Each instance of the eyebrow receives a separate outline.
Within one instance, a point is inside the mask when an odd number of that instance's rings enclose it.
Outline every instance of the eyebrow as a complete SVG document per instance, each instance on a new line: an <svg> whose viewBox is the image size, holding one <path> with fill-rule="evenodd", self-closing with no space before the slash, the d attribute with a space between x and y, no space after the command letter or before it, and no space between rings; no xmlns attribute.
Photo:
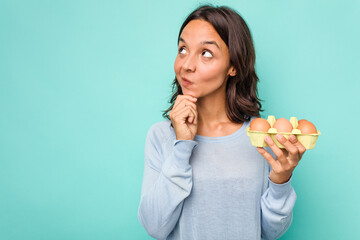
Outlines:
<svg viewBox="0 0 360 240"><path fill-rule="evenodd" d="M201 42L202 45L209 44L213 44L214 45L219 49L220 49L219 45L215 42L217 41L205 41ZM180 37L179 40L180 41L184 42L186 44L185 40L184 39Z"/></svg>

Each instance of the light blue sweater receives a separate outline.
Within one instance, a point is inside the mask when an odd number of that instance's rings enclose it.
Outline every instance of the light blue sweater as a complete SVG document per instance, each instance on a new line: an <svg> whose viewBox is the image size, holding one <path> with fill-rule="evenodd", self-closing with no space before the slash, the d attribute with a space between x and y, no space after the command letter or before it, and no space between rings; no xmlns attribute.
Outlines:
<svg viewBox="0 0 360 240"><path fill-rule="evenodd" d="M291 185L291 179L283 184L276 184L269 180L270 165L251 144L245 130L250 121L244 123L241 128L231 135L216 137L195 136L194 140L176 140L176 136L170 120L157 122L149 128L145 144L145 155L144 172L141 196L138 212L138 218L150 236L159 239L176 239L189 240L193 239L216 240L240 240L275 239L280 237L289 227L292 221L292 212L296 199L296 194ZM275 157L272 150L268 147L264 148Z"/></svg>

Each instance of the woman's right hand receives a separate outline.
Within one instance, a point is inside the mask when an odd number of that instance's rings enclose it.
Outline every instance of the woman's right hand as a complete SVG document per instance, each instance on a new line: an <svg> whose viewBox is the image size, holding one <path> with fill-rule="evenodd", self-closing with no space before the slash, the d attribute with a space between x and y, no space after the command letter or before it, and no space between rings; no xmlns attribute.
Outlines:
<svg viewBox="0 0 360 240"><path fill-rule="evenodd" d="M192 97L188 95L178 95L176 99L173 107L169 114L172 124L174 128L177 140L193 140L195 136L197 131L198 121L198 115L195 102L197 101L197 98Z"/></svg>

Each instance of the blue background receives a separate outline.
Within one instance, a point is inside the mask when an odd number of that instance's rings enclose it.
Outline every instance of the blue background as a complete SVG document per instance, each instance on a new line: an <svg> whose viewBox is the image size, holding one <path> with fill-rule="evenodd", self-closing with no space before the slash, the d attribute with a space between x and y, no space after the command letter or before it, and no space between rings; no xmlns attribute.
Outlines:
<svg viewBox="0 0 360 240"><path fill-rule="evenodd" d="M177 53L177 35L182 23L190 12L203 3L229 6L237 10L247 22L253 35L257 57L256 68L260 79L259 94L265 109L262 116L290 117L305 118L315 123L321 133L315 148L306 152L293 177L293 184L298 196L291 229L280 239L359 239L360 212L359 203L359 143L358 136L360 113L359 106L360 1L287 1L283 0L225 1L80 1L0 0L0 240L45 239L150 239L137 219L143 170L144 146L146 134L151 125L162 120L161 111L167 108L174 76L173 64Z"/></svg>

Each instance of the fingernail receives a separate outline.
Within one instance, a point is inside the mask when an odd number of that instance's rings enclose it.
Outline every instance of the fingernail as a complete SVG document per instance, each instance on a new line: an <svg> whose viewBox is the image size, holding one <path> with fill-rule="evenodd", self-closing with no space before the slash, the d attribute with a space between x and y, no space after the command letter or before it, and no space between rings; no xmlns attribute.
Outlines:
<svg viewBox="0 0 360 240"><path fill-rule="evenodd" d="M278 140L281 140L282 136L279 134L277 134L276 137Z"/></svg>
<svg viewBox="0 0 360 240"><path fill-rule="evenodd" d="M291 135L290 138L293 142L294 141L296 140L296 137L293 135Z"/></svg>
<svg viewBox="0 0 360 240"><path fill-rule="evenodd" d="M268 136L266 136L265 140L267 141L265 142L269 142L271 138Z"/></svg>

